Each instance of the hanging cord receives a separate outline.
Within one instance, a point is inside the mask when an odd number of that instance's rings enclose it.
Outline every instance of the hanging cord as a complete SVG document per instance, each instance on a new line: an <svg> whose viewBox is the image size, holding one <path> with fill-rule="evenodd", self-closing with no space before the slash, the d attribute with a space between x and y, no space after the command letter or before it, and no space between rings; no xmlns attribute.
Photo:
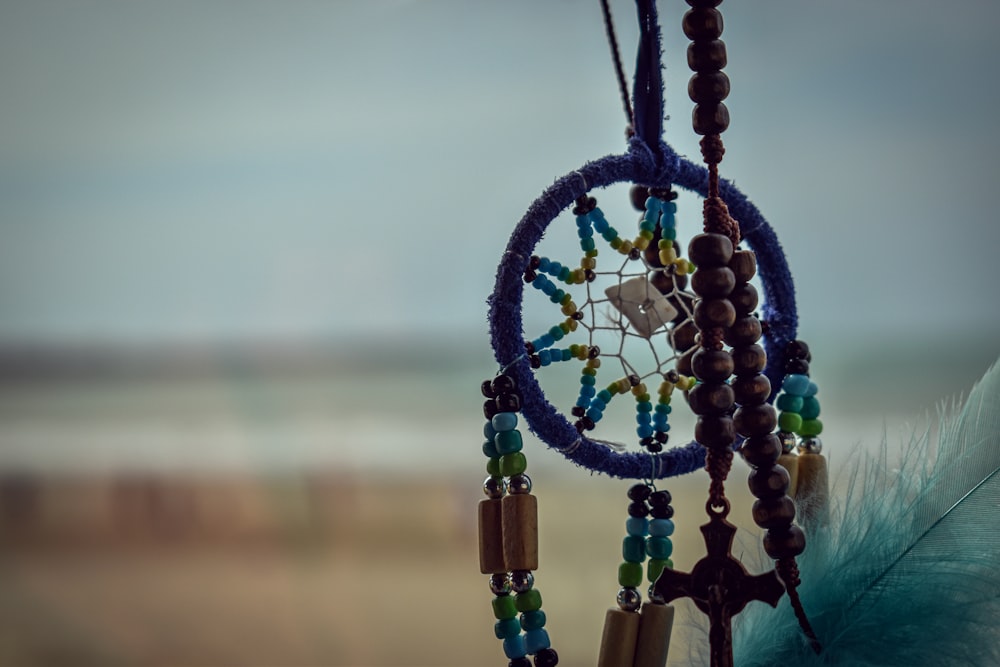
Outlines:
<svg viewBox="0 0 1000 667"><path fill-rule="evenodd" d="M633 127L634 119L627 82L624 71L619 47L614 27L608 0L601 0L602 9L607 36L613 59L621 97L629 129L629 135L634 133Z"/></svg>
<svg viewBox="0 0 1000 667"><path fill-rule="evenodd" d="M813 629L800 600L797 589L800 583L798 566L794 558L785 558L777 561L777 569L779 575L786 585L786 591L801 629L808 639L811 647L816 654L821 654L822 647Z"/></svg>

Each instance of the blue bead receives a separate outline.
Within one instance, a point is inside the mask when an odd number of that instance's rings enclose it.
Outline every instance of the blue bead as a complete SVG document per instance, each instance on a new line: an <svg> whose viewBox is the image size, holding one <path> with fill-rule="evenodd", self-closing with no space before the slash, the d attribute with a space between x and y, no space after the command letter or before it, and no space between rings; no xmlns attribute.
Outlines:
<svg viewBox="0 0 1000 667"><path fill-rule="evenodd" d="M603 416L603 411L592 408L586 412L586 416L592 420L595 423L599 422Z"/></svg>
<svg viewBox="0 0 1000 667"><path fill-rule="evenodd" d="M542 348L547 348L554 344L555 341L553 339L549 334L545 334L540 336L538 340L542 343Z"/></svg>
<svg viewBox="0 0 1000 667"><path fill-rule="evenodd" d="M573 357L571 350L567 348L562 350L561 359L563 361L570 361Z"/></svg>
<svg viewBox="0 0 1000 667"><path fill-rule="evenodd" d="M650 424L652 421L652 416L648 413L643 413L641 412L636 414L636 422L641 425L644 424Z"/></svg>
<svg viewBox="0 0 1000 667"><path fill-rule="evenodd" d="M527 653L532 655L550 647L550 640L546 629L539 628L525 633L525 644Z"/></svg>
<svg viewBox="0 0 1000 667"><path fill-rule="evenodd" d="M571 271L568 267L562 267L558 275L559 279L565 282L569 279Z"/></svg>
<svg viewBox="0 0 1000 667"><path fill-rule="evenodd" d="M649 527L649 520L644 517L629 517L626 521L626 530L628 535L644 537L647 535Z"/></svg>
<svg viewBox="0 0 1000 667"><path fill-rule="evenodd" d="M556 285L550 281L548 281L542 286L542 290L546 295L551 295L555 293L557 289Z"/></svg>
<svg viewBox="0 0 1000 667"><path fill-rule="evenodd" d="M520 615L520 620L522 628L526 631L534 630L542 628L546 623L546 615L541 609L533 611L525 612Z"/></svg>
<svg viewBox="0 0 1000 667"><path fill-rule="evenodd" d="M541 257L539 263L539 270L547 272L551 263L551 261L546 257Z"/></svg>
<svg viewBox="0 0 1000 667"><path fill-rule="evenodd" d="M589 215L576 215L576 223L578 227L583 228L585 227L588 228L591 226Z"/></svg>
<svg viewBox="0 0 1000 667"><path fill-rule="evenodd" d="M541 366L548 366L551 362L551 354L549 350L543 350L538 353L538 355Z"/></svg>
<svg viewBox="0 0 1000 667"><path fill-rule="evenodd" d="M646 211L658 211L662 210L664 202L658 198L652 197L648 197L645 203L645 207Z"/></svg>
<svg viewBox="0 0 1000 667"><path fill-rule="evenodd" d="M494 626L495 635L499 639L505 639L510 637L514 637L520 634L521 630L521 625L517 618L510 618L508 619L502 619L497 621Z"/></svg>
<svg viewBox="0 0 1000 667"><path fill-rule="evenodd" d="M590 398L581 395L577 400L575 406L586 408L590 406Z"/></svg>
<svg viewBox="0 0 1000 667"><path fill-rule="evenodd" d="M505 638L503 641L503 650L507 658L513 659L525 657L527 653L524 637L521 635Z"/></svg>
<svg viewBox="0 0 1000 667"><path fill-rule="evenodd" d="M667 537L673 534L674 530L674 523L669 519L652 519L649 524L649 532L650 536L661 537Z"/></svg>
<svg viewBox="0 0 1000 667"><path fill-rule="evenodd" d="M596 390L593 385L581 384L580 392L580 396L591 398L596 394ZM590 404L588 401L588 405Z"/></svg>
<svg viewBox="0 0 1000 667"><path fill-rule="evenodd" d="M644 562L646 554L645 551L645 537L629 535L623 539L622 550L623 559L628 562L637 563Z"/></svg>
<svg viewBox="0 0 1000 667"><path fill-rule="evenodd" d="M562 329L562 328L556 325L551 327L548 333L556 340L560 340L565 334Z"/></svg>
<svg viewBox="0 0 1000 667"><path fill-rule="evenodd" d="M587 239L593 237L593 229L589 226L585 228L578 228L578 234L581 239Z"/></svg>
<svg viewBox="0 0 1000 667"><path fill-rule="evenodd" d="M607 407L607 403L600 399L600 393L599 395L593 399L591 403L591 407L597 410L602 411Z"/></svg>
<svg viewBox="0 0 1000 667"><path fill-rule="evenodd" d="M653 437L654 431L652 426L648 424L644 424L639 426L636 430L637 435L641 438Z"/></svg>
<svg viewBox="0 0 1000 667"><path fill-rule="evenodd" d="M657 536L646 539L646 551L650 558L657 559L668 559L672 553L673 545L669 538Z"/></svg>
<svg viewBox="0 0 1000 667"><path fill-rule="evenodd" d="M494 430L494 438L497 432L514 430L517 426L518 422L517 414L513 412L500 412L492 418L491 425Z"/></svg>
<svg viewBox="0 0 1000 667"><path fill-rule="evenodd" d="M497 449L493 441L485 441L483 444L482 450L485 456L489 458L497 458L501 456L500 452Z"/></svg>
<svg viewBox="0 0 1000 667"><path fill-rule="evenodd" d="M661 415L655 415L653 422L654 427L661 431L664 430L664 427L668 426L668 422L665 416Z"/></svg>
<svg viewBox="0 0 1000 667"><path fill-rule="evenodd" d="M565 291L561 289L557 289L555 292L550 295L550 301L559 304L566 295Z"/></svg>
<svg viewBox="0 0 1000 667"><path fill-rule="evenodd" d="M815 396L818 392L818 386L815 382L810 382L808 386L803 395L805 397L810 397Z"/></svg>
<svg viewBox="0 0 1000 667"><path fill-rule="evenodd" d="M486 421L484 425L483 433L486 438L491 441L493 440L497 432L493 425L491 421Z"/></svg>
<svg viewBox="0 0 1000 667"><path fill-rule="evenodd" d="M557 276L563 267L561 263L557 261L551 261L548 267L545 271L551 275Z"/></svg>
<svg viewBox="0 0 1000 667"><path fill-rule="evenodd" d="M662 206L663 210L668 213L673 214L677 212L677 206L675 202L671 201L669 202L665 202Z"/></svg>
<svg viewBox="0 0 1000 667"><path fill-rule="evenodd" d="M609 224L600 208L595 208L591 213L591 218L595 230L602 233L608 228Z"/></svg>
<svg viewBox="0 0 1000 667"><path fill-rule="evenodd" d="M808 376L799 374L790 374L785 376L781 389L787 393L798 396L804 396L809 387L810 381Z"/></svg>

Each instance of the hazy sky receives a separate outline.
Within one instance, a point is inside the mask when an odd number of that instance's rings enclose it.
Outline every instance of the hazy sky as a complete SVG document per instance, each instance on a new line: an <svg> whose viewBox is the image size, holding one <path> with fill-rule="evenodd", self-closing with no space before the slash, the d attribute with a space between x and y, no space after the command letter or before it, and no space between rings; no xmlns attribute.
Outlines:
<svg viewBox="0 0 1000 667"><path fill-rule="evenodd" d="M483 335L486 299L506 237L531 201L555 178L598 156L623 150L623 118L597 3L562 0L511 2L357 2L212 0L157 2L2 0L0 15L0 341L318 336L379 332ZM912 0L762 0L724 3L733 117L722 171L756 201L782 240L797 283L804 328L825 333L1000 331L996 272L1000 229L993 205L1000 145L997 55L1000 4L990 0L946 3ZM682 154L698 154L691 130L681 0L659 3L664 26L669 140ZM636 38L634 4L613 4L629 75Z"/></svg>

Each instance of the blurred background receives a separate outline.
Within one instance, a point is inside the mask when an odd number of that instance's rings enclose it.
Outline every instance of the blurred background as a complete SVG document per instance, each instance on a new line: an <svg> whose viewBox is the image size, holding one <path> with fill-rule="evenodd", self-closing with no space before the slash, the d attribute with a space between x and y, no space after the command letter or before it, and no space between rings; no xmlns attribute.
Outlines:
<svg viewBox="0 0 1000 667"><path fill-rule="evenodd" d="M479 383L494 373L484 306L507 237L531 201L555 179L589 160L623 150L624 122L598 2L549 2L180 0L171 2L0 2L0 665L505 665L493 632L486 580L477 570L475 512L483 476ZM724 5L732 119L722 171L756 202L780 237L797 285L802 337L810 342L823 399L826 451L836 469L855 448L898 443L930 423L941 401L967 390L1000 353L1000 318L994 268L1000 233L992 208L1000 140L994 113L1000 100L995 73L1000 6L987 0L959 3L772 0ZM594 664L605 607L613 605L627 482L590 475L531 439L527 449L540 507L542 563L537 579L562 665ZM681 1L661 2L669 140L682 155L699 155L690 122ZM706 480L697 474L671 484L679 514L675 563L686 569L698 558L697 513ZM612 3L629 76L637 34L632 2ZM700 204L683 198L678 220L697 225ZM745 465L738 461L731 492L743 509ZM601 206L631 220L625 197Z"/></svg>

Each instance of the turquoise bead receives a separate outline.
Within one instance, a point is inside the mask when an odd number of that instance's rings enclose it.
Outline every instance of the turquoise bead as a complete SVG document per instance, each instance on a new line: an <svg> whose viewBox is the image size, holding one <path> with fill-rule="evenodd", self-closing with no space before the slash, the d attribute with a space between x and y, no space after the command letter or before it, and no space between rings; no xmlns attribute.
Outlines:
<svg viewBox="0 0 1000 667"><path fill-rule="evenodd" d="M550 647L550 640L546 629L537 629L526 632L524 636L526 649L527 654L535 654L542 650Z"/></svg>
<svg viewBox="0 0 1000 667"><path fill-rule="evenodd" d="M596 245L594 239L591 237L581 239L580 243L581 249L585 252L595 249Z"/></svg>
<svg viewBox="0 0 1000 667"><path fill-rule="evenodd" d="M493 459L498 458L502 455L497 451L494 441L487 441L483 443L482 451L488 458Z"/></svg>
<svg viewBox="0 0 1000 667"><path fill-rule="evenodd" d="M586 374L582 374L580 381L582 385L594 386L596 382L596 377L592 375Z"/></svg>
<svg viewBox="0 0 1000 667"><path fill-rule="evenodd" d="M498 432L494 442L497 450L502 455L508 454L520 451L523 447L523 442L520 432L516 430Z"/></svg>
<svg viewBox="0 0 1000 667"><path fill-rule="evenodd" d="M535 630L543 627L546 623L546 616L544 611L540 610L536 610L522 613L520 617L520 623L522 628L526 631Z"/></svg>
<svg viewBox="0 0 1000 667"><path fill-rule="evenodd" d="M589 398L593 397L596 393L596 389L594 388L592 383L590 384L584 383L581 379L581 384L580 395ZM585 377L592 377L590 376L582 376Z"/></svg>
<svg viewBox="0 0 1000 667"><path fill-rule="evenodd" d="M656 537L667 537L673 534L675 526L672 520L668 519L654 519L649 522L649 535Z"/></svg>
<svg viewBox="0 0 1000 667"><path fill-rule="evenodd" d="M799 413L803 420L809 420L814 419L820 415L820 405L817 399L812 396L803 397L803 405Z"/></svg>
<svg viewBox="0 0 1000 667"><path fill-rule="evenodd" d="M557 341L562 339L565 334L559 326L552 326L549 331L549 335L553 337L553 339Z"/></svg>
<svg viewBox="0 0 1000 667"><path fill-rule="evenodd" d="M810 382L803 395L807 397L814 396L818 393L818 387L815 382Z"/></svg>
<svg viewBox="0 0 1000 667"><path fill-rule="evenodd" d="M662 206L663 210L667 213L672 214L676 213L677 209L677 205L674 201L665 202Z"/></svg>
<svg viewBox="0 0 1000 667"><path fill-rule="evenodd" d="M497 621L494 626L495 635L499 639L503 639L521 634L521 625L517 618L505 618Z"/></svg>
<svg viewBox="0 0 1000 667"><path fill-rule="evenodd" d="M646 517L629 517L626 521L626 531L628 535L645 537L648 533L650 522Z"/></svg>
<svg viewBox="0 0 1000 667"><path fill-rule="evenodd" d="M630 535L623 539L622 551L623 559L628 562L635 563L640 563L645 561L645 538L641 536L634 536Z"/></svg>
<svg viewBox="0 0 1000 667"><path fill-rule="evenodd" d="M495 437L497 432L494 428L491 421L486 421L484 425L483 433L486 438L492 442Z"/></svg>
<svg viewBox="0 0 1000 667"><path fill-rule="evenodd" d="M530 589L522 593L516 594L514 602L516 609L521 612L535 611L541 608L542 600L540 593L537 589Z"/></svg>
<svg viewBox="0 0 1000 667"><path fill-rule="evenodd" d="M604 389L597 393L597 397L601 400L606 404L612 400L612 396L611 392L606 389Z"/></svg>
<svg viewBox="0 0 1000 667"><path fill-rule="evenodd" d="M653 406L651 402L647 401L641 401L636 403L636 409L638 413L651 413L653 410Z"/></svg>
<svg viewBox="0 0 1000 667"><path fill-rule="evenodd" d="M790 374L785 376L782 385L782 390L789 394L797 396L804 396L809 387L810 381L808 376L797 374Z"/></svg>
<svg viewBox="0 0 1000 667"><path fill-rule="evenodd" d="M655 412L658 414L669 415L672 411L671 405L659 403L655 407Z"/></svg>
<svg viewBox="0 0 1000 667"><path fill-rule="evenodd" d="M517 635L517 636L506 638L503 642L503 650L507 658L514 659L526 657L527 652L523 635Z"/></svg>
<svg viewBox="0 0 1000 667"><path fill-rule="evenodd" d="M802 410L803 401L802 397L787 393L783 393L778 398L776 402L776 406L778 410L798 413Z"/></svg>
<svg viewBox="0 0 1000 667"><path fill-rule="evenodd" d="M492 428L494 429L494 438L497 432L508 431L514 430L516 428L518 421L517 414L513 412L502 412L495 415L491 421Z"/></svg>
<svg viewBox="0 0 1000 667"><path fill-rule="evenodd" d="M649 537L646 542L646 550L648 555L652 558L661 560L669 558L672 553L672 543L670 539L666 537Z"/></svg>

